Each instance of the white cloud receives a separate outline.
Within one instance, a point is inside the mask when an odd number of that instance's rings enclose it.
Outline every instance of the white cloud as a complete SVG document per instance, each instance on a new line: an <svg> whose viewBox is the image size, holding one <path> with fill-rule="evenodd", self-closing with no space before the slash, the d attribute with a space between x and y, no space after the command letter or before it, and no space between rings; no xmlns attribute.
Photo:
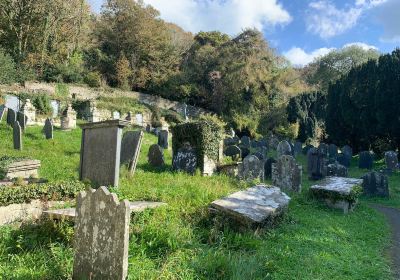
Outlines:
<svg viewBox="0 0 400 280"><path fill-rule="evenodd" d="M233 35L238 33L245 28L256 28L260 30L267 27L271 27L288 24L292 19L288 11L276 0L204 0L200 1L196 0L144 0L145 3L151 5L161 12L161 16L164 20L178 24L186 30L193 32L218 30Z"/></svg>
<svg viewBox="0 0 400 280"><path fill-rule="evenodd" d="M343 48L352 46L356 46L360 47L365 50L371 50L369 49L377 50L379 49L375 46L360 42L355 42L353 43L349 43L344 45Z"/></svg>
<svg viewBox="0 0 400 280"><path fill-rule="evenodd" d="M384 33L382 37L381 36L381 41L391 43L400 43L400 0L387 0L384 4L380 6L377 12L378 16L378 21L383 25Z"/></svg>

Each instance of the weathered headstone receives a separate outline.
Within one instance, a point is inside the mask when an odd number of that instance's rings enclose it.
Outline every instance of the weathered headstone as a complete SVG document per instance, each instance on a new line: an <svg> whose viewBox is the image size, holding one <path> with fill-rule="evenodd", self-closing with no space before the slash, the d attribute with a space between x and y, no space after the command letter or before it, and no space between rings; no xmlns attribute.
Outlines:
<svg viewBox="0 0 400 280"><path fill-rule="evenodd" d="M16 113L13 109L9 108L8 107L7 114L7 124L11 126L13 126L16 120Z"/></svg>
<svg viewBox="0 0 400 280"><path fill-rule="evenodd" d="M194 174L197 167L197 158L196 154L195 149L191 147L189 143L185 143L183 147L177 150L177 151L173 158L173 170L178 171L182 171L186 172L190 174Z"/></svg>
<svg viewBox="0 0 400 280"><path fill-rule="evenodd" d="M362 183L363 191L364 195L370 196L389 197L389 193L388 178L387 176L379 172L374 171L364 175L362 178L363 180L363 185Z"/></svg>
<svg viewBox="0 0 400 280"><path fill-rule="evenodd" d="M253 139L252 141L251 139L251 148L255 149L259 147L259 142L257 140Z"/></svg>
<svg viewBox="0 0 400 280"><path fill-rule="evenodd" d="M265 156L266 155L261 152L258 151L254 153L254 157L255 156L260 160L264 160Z"/></svg>
<svg viewBox="0 0 400 280"><path fill-rule="evenodd" d="M147 124L146 127L146 132L149 133L150 133L152 128L150 124Z"/></svg>
<svg viewBox="0 0 400 280"><path fill-rule="evenodd" d="M266 139L261 139L259 142L259 146L262 147L268 148L268 144Z"/></svg>
<svg viewBox="0 0 400 280"><path fill-rule="evenodd" d="M273 185L279 187L283 190L298 192L301 192L302 170L302 166L298 165L293 157L289 155L284 155L277 159L276 163L272 164L272 179Z"/></svg>
<svg viewBox="0 0 400 280"><path fill-rule="evenodd" d="M135 171L141 148L143 136L144 135L143 131L127 131L123 136L121 144L121 153L120 160L121 164L128 164L130 173L133 174Z"/></svg>
<svg viewBox="0 0 400 280"><path fill-rule="evenodd" d="M351 147L347 145L346 145L344 146L343 146L342 150L341 150L343 154L347 155L351 159L353 155L353 151Z"/></svg>
<svg viewBox="0 0 400 280"><path fill-rule="evenodd" d="M278 138L277 137L272 135L269 139L268 145L271 150L276 150L279 144L280 143Z"/></svg>
<svg viewBox="0 0 400 280"><path fill-rule="evenodd" d="M35 123L36 121L36 109L31 102L30 99L26 99L26 100L20 111L26 116L27 116L27 120L26 125L31 125Z"/></svg>
<svg viewBox="0 0 400 280"><path fill-rule="evenodd" d="M264 166L263 161L259 160L256 156L252 155L248 155L245 159L244 157L243 163L239 166L239 178L245 180L251 180L258 179L261 181L265 180L264 179Z"/></svg>
<svg viewBox="0 0 400 280"><path fill-rule="evenodd" d="M312 148L316 148L312 145L308 144L302 149L302 153L305 155L307 155L309 150Z"/></svg>
<svg viewBox="0 0 400 280"><path fill-rule="evenodd" d="M387 168L393 170L399 169L398 168L398 154L396 152L392 151L389 151L385 152L385 163Z"/></svg>
<svg viewBox="0 0 400 280"><path fill-rule="evenodd" d="M320 149L312 148L308 151L307 158L307 170L308 176L310 180L317 180L321 179L325 177L327 172L326 169L326 160L325 155Z"/></svg>
<svg viewBox="0 0 400 280"><path fill-rule="evenodd" d="M243 136L241 139L241 145L243 145L245 147L249 148L250 146L250 138L247 136Z"/></svg>
<svg viewBox="0 0 400 280"><path fill-rule="evenodd" d="M242 146L240 147L241 151L241 156L243 161L244 159L245 158L250 154L250 149L246 147Z"/></svg>
<svg viewBox="0 0 400 280"><path fill-rule="evenodd" d="M128 269L129 226L130 220L130 205L128 200L119 201L117 196L109 192L106 187L101 187L95 191L91 189L86 192L82 192L78 195L77 200L74 235L74 252L73 279L105 279L126 280Z"/></svg>
<svg viewBox="0 0 400 280"><path fill-rule="evenodd" d="M46 139L53 139L53 126L52 122L48 117L45 122L44 128L43 128L45 135Z"/></svg>
<svg viewBox="0 0 400 280"><path fill-rule="evenodd" d="M241 150L238 146L234 145L227 147L224 152L225 156L228 156L232 158L232 160L239 160L241 157Z"/></svg>
<svg viewBox="0 0 400 280"><path fill-rule="evenodd" d="M158 134L158 145L163 148L166 149L170 148L169 147L169 134L168 130L160 130Z"/></svg>
<svg viewBox="0 0 400 280"><path fill-rule="evenodd" d="M162 146L161 148L158 144L154 144L150 146L148 154L148 161L150 165L157 167L163 166L165 164L164 157L164 152Z"/></svg>
<svg viewBox="0 0 400 280"><path fill-rule="evenodd" d="M77 115L76 111L72 108L71 104L69 104L62 114L61 119L61 129L64 130L68 130L75 129L76 127L76 123Z"/></svg>
<svg viewBox="0 0 400 280"><path fill-rule="evenodd" d="M348 168L350 167L351 163L351 157L348 156L348 155L341 153L339 155L338 153L337 162L340 164Z"/></svg>
<svg viewBox="0 0 400 280"><path fill-rule="evenodd" d="M373 156L371 152L367 151L361 151L359 155L359 168L362 169L372 169L373 165Z"/></svg>
<svg viewBox="0 0 400 280"><path fill-rule="evenodd" d="M15 121L13 127L13 143L14 149L18 150L22 150L22 132L21 127L18 121Z"/></svg>
<svg viewBox="0 0 400 280"><path fill-rule="evenodd" d="M335 164L328 164L327 169L327 174L328 176L343 177L347 177L348 175L348 169L344 166L338 163L333 163Z"/></svg>
<svg viewBox="0 0 400 280"><path fill-rule="evenodd" d="M4 106L6 105L0 105L0 122L2 121L3 117L7 111L7 107Z"/></svg>
<svg viewBox="0 0 400 280"><path fill-rule="evenodd" d="M264 166L264 173L265 179L271 179L272 175L272 165L277 162L276 161L273 157L269 158L265 161Z"/></svg>
<svg viewBox="0 0 400 280"><path fill-rule="evenodd" d="M295 156L296 156L302 153L302 145L304 144L300 143L302 142L296 141L294 145L294 152Z"/></svg>
<svg viewBox="0 0 400 280"><path fill-rule="evenodd" d="M328 145L324 143L320 143L319 147L318 148L319 152L323 154L326 157L328 157L328 150L329 146Z"/></svg>
<svg viewBox="0 0 400 280"><path fill-rule="evenodd" d="M124 120L110 120L96 123L89 123L81 125L82 129L81 155L80 166L80 180L89 179L95 186L108 185L118 186L119 180L120 157L121 147L122 129L130 123Z"/></svg>
<svg viewBox="0 0 400 280"><path fill-rule="evenodd" d="M292 150L290 145L288 141L282 141L278 144L277 149L277 158L279 159L281 156L286 155L290 155L292 154Z"/></svg>
<svg viewBox="0 0 400 280"><path fill-rule="evenodd" d="M328 146L328 150L329 158L331 158L336 159L338 154L338 149L336 145L335 144L331 144Z"/></svg>
<svg viewBox="0 0 400 280"><path fill-rule="evenodd" d="M21 112L17 112L17 121L18 121L20 125L22 130L25 130L27 124L27 120L28 120L27 116Z"/></svg>

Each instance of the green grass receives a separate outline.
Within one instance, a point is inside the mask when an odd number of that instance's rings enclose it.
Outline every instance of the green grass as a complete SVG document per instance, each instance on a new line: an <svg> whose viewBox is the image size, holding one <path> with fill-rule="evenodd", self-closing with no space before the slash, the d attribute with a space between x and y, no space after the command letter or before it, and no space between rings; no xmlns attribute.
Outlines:
<svg viewBox="0 0 400 280"><path fill-rule="evenodd" d="M383 216L368 206L372 201L400 207L398 183L400 177L397 173L390 178L391 198L386 200L362 199L354 213L345 216L339 211L330 209L306 196L311 183L303 174L303 194L289 194L292 198L288 215L284 219L281 224L270 230L238 231L223 223L220 218L210 216L207 207L212 200L249 186L226 176L203 177L170 172L171 152L166 152L166 167L155 169L148 165L146 157L149 146L156 142L156 137L146 133L137 170L133 177L129 177L126 168L121 169L120 189L114 189L120 198L127 198L131 200L147 200L168 202L168 206L132 216L129 253L129 279L322 279L390 279L389 262L385 254L390 236L389 228ZM71 277L73 256L72 241L73 228L67 224L47 224L41 225L29 225L19 228L12 226L0 226L0 279L67 279ZM20 152L12 150L11 130L1 123L0 128L0 155L27 156L42 160L41 176L53 181L78 177L80 138L81 133L79 129L69 132L55 131L54 140L45 140L40 127L28 127L24 139L24 150ZM352 168L350 174L360 176L364 171ZM305 156L298 159L305 166Z"/></svg>

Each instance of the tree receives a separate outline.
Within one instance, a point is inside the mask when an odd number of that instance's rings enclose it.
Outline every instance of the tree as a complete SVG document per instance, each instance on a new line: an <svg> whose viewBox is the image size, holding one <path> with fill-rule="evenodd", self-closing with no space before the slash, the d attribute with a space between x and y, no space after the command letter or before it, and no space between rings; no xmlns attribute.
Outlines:
<svg viewBox="0 0 400 280"><path fill-rule="evenodd" d="M124 90L129 90L130 88L129 83L129 79L132 74L132 72L130 68L129 62L123 53L118 60L116 64L116 73L118 84L119 87Z"/></svg>

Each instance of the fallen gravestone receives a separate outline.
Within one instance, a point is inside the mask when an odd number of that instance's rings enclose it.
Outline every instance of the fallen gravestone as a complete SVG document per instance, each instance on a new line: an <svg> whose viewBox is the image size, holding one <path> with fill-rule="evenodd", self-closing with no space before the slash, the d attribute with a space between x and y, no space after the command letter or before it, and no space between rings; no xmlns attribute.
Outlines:
<svg viewBox="0 0 400 280"><path fill-rule="evenodd" d="M359 168L362 169L372 169L373 165L373 156L371 152L367 151L361 151L359 155Z"/></svg>
<svg viewBox="0 0 400 280"><path fill-rule="evenodd" d="M331 144L328 146L328 150L329 158L333 159L337 160L336 159L338 155L338 148L335 144Z"/></svg>
<svg viewBox="0 0 400 280"><path fill-rule="evenodd" d="M169 147L169 134L168 130L160 130L158 134L158 145L164 149L168 149Z"/></svg>
<svg viewBox="0 0 400 280"><path fill-rule="evenodd" d="M241 157L241 150L238 146L234 145L227 147L224 152L224 155L232 158L232 160L236 160L236 161L240 159Z"/></svg>
<svg viewBox="0 0 400 280"><path fill-rule="evenodd" d="M16 114L14 110L10 108L8 108L7 113L7 124L11 126L13 126L16 120Z"/></svg>
<svg viewBox="0 0 400 280"><path fill-rule="evenodd" d="M310 180L319 180L325 177L327 173L326 166L326 160L325 156L321 151L320 149L312 148L308 151L307 158L307 170L308 176Z"/></svg>
<svg viewBox="0 0 400 280"><path fill-rule="evenodd" d="M278 158L277 162L272 164L272 181L273 185L281 188L282 190L287 191L301 192L302 172L302 166L298 165L293 157L288 155L284 155Z"/></svg>
<svg viewBox="0 0 400 280"><path fill-rule="evenodd" d="M282 216L287 211L290 200L290 198L277 187L271 187L264 185L258 185L243 191L237 192L224 198L215 201L211 203L210 208L211 212L221 213L228 216L230 218L241 225L248 226L274 224L278 217Z"/></svg>
<svg viewBox="0 0 400 280"><path fill-rule="evenodd" d="M333 163L335 164L328 164L327 169L327 174L328 176L343 177L348 177L348 169L344 166L338 163Z"/></svg>
<svg viewBox="0 0 400 280"><path fill-rule="evenodd" d="M154 145L150 146L148 154L148 161L151 166L159 167L164 165L165 164L164 157L164 152L162 147L161 147L157 144L152 144Z"/></svg>
<svg viewBox="0 0 400 280"><path fill-rule="evenodd" d="M24 131L26 127L28 119L28 117L24 114L21 112L17 112L17 121L18 121L20 125L22 130Z"/></svg>
<svg viewBox="0 0 400 280"><path fill-rule="evenodd" d="M367 196L389 197L389 193L388 178L387 176L379 172L374 171L366 174L362 177L363 181L362 188L363 186L363 194Z"/></svg>
<svg viewBox="0 0 400 280"><path fill-rule="evenodd" d="M387 168L391 170L395 170L398 169L398 154L396 152L392 151L389 151L385 152L385 163Z"/></svg>
<svg viewBox="0 0 400 280"><path fill-rule="evenodd" d="M278 144L277 149L277 158L279 159L281 156L286 155L290 155L292 154L292 150L291 146L288 141L282 141Z"/></svg>
<svg viewBox="0 0 400 280"><path fill-rule="evenodd" d="M173 158L173 170L178 171L182 171L186 172L190 174L194 174L197 167L197 158L196 154L195 149L191 147L189 143L185 143L184 146L177 151Z"/></svg>
<svg viewBox="0 0 400 280"><path fill-rule="evenodd" d="M7 111L7 107L4 106L6 105L0 105L0 122L2 121L3 117Z"/></svg>
<svg viewBox="0 0 400 280"><path fill-rule="evenodd" d="M80 193L77 198L77 202L74 235L74 252L73 279L105 279L126 280L128 269L129 226L130 220L130 213L129 200L119 201L117 196L109 192L106 187L101 187L95 191L91 189L89 191Z"/></svg>
<svg viewBox="0 0 400 280"><path fill-rule="evenodd" d="M43 130L45 134L46 139L53 139L53 126L52 122L48 117L45 122L45 124Z"/></svg>
<svg viewBox="0 0 400 280"><path fill-rule="evenodd" d="M241 145L242 145L247 148L250 148L250 138L247 136L243 136L241 139Z"/></svg>
<svg viewBox="0 0 400 280"><path fill-rule="evenodd" d="M144 135L143 131L129 131L124 134L124 135L122 139L121 146L121 151L120 160L121 164L128 164L129 170L131 175L133 175L135 171L138 160L140 153L142 143L143 135Z"/></svg>
<svg viewBox="0 0 400 280"><path fill-rule="evenodd" d="M264 166L264 173L265 179L271 179L272 177L272 165L277 162L276 161L274 158L269 158L265 161Z"/></svg>
<svg viewBox="0 0 400 280"><path fill-rule="evenodd" d="M256 156L252 155L248 155L239 166L239 178L243 180L250 180L258 179L261 181L265 180L264 179L264 167L263 162L259 160Z"/></svg>
<svg viewBox="0 0 400 280"><path fill-rule="evenodd" d="M14 149L18 150L22 150L22 132L21 127L18 121L15 121L13 127L13 145Z"/></svg>

